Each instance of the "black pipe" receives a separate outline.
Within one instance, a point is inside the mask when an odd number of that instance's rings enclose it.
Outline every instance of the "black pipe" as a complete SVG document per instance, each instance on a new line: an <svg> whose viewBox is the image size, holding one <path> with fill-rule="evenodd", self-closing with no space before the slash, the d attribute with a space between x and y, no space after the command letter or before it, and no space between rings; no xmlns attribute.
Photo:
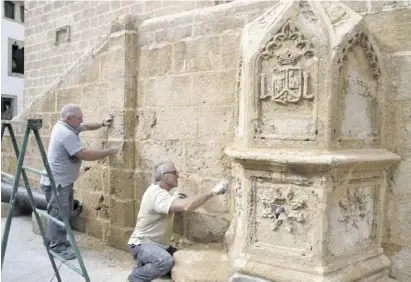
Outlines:
<svg viewBox="0 0 411 282"><path fill-rule="evenodd" d="M16 194L16 206L18 206L32 211L32 207L30 202L26 188L20 185ZM37 208L43 210L47 210L47 203L46 198L44 194L41 190L35 189L31 189L34 200ZM9 203L13 186L12 184L1 180L1 202L5 203Z"/></svg>
<svg viewBox="0 0 411 282"><path fill-rule="evenodd" d="M19 207L23 208L31 212L32 208L28 195L27 190L24 186L19 186L16 195L16 200L15 205ZM41 190L37 189L31 189L35 204L36 204L36 208L43 210L47 210L47 203L45 195ZM12 184L1 180L1 202L5 203L9 203L13 186ZM74 200L74 205L72 213L72 216L78 216L82 212L83 206L82 202L78 200Z"/></svg>

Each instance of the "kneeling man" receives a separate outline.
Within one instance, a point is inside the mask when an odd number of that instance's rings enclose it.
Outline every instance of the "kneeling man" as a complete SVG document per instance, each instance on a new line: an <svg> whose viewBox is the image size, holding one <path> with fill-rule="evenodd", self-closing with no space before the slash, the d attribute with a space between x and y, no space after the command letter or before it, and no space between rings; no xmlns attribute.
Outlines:
<svg viewBox="0 0 411 282"><path fill-rule="evenodd" d="M128 243L128 248L134 259L140 262L140 265L134 268L128 280L134 282L146 282L163 276L169 273L174 264L173 253L176 249L169 245L172 233L173 227L174 212L180 212L193 211L202 205L214 196L224 194L228 188L228 182L221 182L214 187L211 191L197 196L187 197L183 194L173 195L168 191L178 186L178 182L179 174L173 162L166 161L158 164L155 169L155 183L149 186L143 195L138 216L136 227Z"/></svg>

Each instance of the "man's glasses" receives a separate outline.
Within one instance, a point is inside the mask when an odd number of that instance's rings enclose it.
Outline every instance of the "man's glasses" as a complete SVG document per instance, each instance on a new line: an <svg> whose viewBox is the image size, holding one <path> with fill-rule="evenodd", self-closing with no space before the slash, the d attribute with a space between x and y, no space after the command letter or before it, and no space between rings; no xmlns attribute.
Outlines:
<svg viewBox="0 0 411 282"><path fill-rule="evenodd" d="M176 175L178 175L178 172L175 170L170 170L172 171L167 171L163 173L163 175L169 173Z"/></svg>

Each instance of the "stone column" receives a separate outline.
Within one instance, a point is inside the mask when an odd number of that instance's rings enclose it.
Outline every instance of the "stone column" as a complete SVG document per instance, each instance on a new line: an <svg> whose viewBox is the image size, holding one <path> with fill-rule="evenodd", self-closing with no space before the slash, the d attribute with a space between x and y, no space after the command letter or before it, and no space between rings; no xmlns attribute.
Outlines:
<svg viewBox="0 0 411 282"><path fill-rule="evenodd" d="M232 224L226 235L231 263L236 274L231 280L242 281L241 274L276 281L375 281L386 276L390 262L381 249L382 225L386 186L386 170L400 158L382 147L384 136L384 118L385 72L375 44L363 24L362 17L339 2L297 1L282 1L244 28L242 36L242 62L239 83L238 127L235 143L226 148L226 153L233 161L234 189L232 195Z"/></svg>
<svg viewBox="0 0 411 282"><path fill-rule="evenodd" d="M114 122L108 133L108 147L115 146L121 147L121 151L117 156L109 158L109 165L107 175L107 184L105 194L109 194L109 218L110 222L107 235L108 245L122 249L126 249L128 239L135 226L138 206L134 196L134 176L135 162L134 135L136 100L136 82L137 70L136 55L137 49L136 45L137 29L137 18L129 15L120 18L112 23L109 44L109 50L106 64L102 67L106 68L106 79L109 83L110 87L110 92L108 98L109 109L115 114Z"/></svg>

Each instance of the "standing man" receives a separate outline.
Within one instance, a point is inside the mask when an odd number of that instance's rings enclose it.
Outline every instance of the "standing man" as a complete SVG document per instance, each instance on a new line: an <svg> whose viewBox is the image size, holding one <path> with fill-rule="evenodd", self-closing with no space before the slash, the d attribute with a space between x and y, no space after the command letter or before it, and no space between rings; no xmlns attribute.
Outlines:
<svg viewBox="0 0 411 282"><path fill-rule="evenodd" d="M128 280L134 282L147 282L165 275L169 273L174 264L174 260L172 255L176 250L170 243L173 227L174 212L187 212L192 211L201 206L214 196L224 194L228 188L228 182L222 181L210 191L200 195L191 197L187 197L183 194L173 195L168 191L178 186L178 182L179 174L173 162L166 161L158 164L155 169L155 183L149 186L143 195L135 229L128 243L128 248L134 259L138 261L140 265L133 270Z"/></svg>
<svg viewBox="0 0 411 282"><path fill-rule="evenodd" d="M111 148L99 150L86 149L82 144L78 133L90 130L96 130L104 126L108 126L112 123L113 115L111 114L100 123L83 123L83 117L82 112L79 106L74 104L68 104L62 107L60 118L52 129L47 155L48 160L57 190L58 197L61 207L61 211L69 220L73 207L73 185L79 176L79 171L83 160L88 161L96 161L115 154L118 152L118 148ZM62 257L68 260L75 259L75 253L69 248L70 244L67 238L67 232L65 228L58 225L53 221L48 219L47 234L50 249L57 253ZM40 186L46 197L48 214L62 221L54 194L48 177L42 176L40 182Z"/></svg>

